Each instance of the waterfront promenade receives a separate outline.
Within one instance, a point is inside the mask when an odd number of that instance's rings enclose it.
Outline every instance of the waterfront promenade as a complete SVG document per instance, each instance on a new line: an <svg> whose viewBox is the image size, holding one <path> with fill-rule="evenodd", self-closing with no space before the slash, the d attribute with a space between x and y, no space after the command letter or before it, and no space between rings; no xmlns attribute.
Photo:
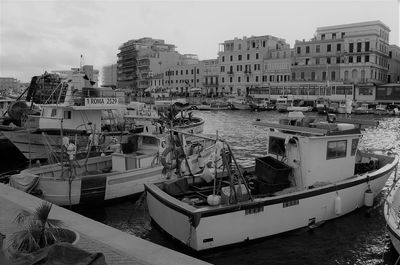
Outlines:
<svg viewBox="0 0 400 265"><path fill-rule="evenodd" d="M104 254L108 265L148 265L152 264L157 265L177 265L181 264L206 265L207 263L191 257L147 241L95 221L63 208L53 205L52 209L50 213L50 218L61 220L67 228L73 229L79 233L80 238L76 246L91 253L100 252ZM18 212L22 209L30 211L36 208L43 200L12 188L4 184L0 184L0 233L5 234L6 238L4 245L7 245L7 240L13 232L18 231L18 227L13 221Z"/></svg>

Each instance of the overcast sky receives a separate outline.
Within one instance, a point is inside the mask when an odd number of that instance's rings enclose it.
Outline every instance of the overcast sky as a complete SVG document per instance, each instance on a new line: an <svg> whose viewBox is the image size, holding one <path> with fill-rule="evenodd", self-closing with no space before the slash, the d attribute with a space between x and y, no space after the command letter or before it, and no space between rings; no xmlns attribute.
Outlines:
<svg viewBox="0 0 400 265"><path fill-rule="evenodd" d="M119 45L126 41L143 37L149 37L163 39L168 43L176 45L178 52L198 54L200 59L209 59L217 57L219 43L236 37L264 35L271 35L285 39L293 47L295 40L310 39L318 27L374 20L380 20L391 28L389 44L399 44L399 0L322 0L308 1L284 0L276 1L270 0L248 1L175 1L81 0L0 0L0 77L15 77L24 82L29 81L32 76L42 74L45 70L49 71L79 67L81 54L84 54L85 64L90 64L100 71L103 65L115 63Z"/></svg>

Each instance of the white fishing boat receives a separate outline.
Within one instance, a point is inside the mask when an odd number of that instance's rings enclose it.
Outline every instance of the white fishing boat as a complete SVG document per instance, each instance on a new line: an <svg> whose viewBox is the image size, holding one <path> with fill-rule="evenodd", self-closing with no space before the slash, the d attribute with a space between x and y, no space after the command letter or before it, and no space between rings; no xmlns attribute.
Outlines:
<svg viewBox="0 0 400 265"><path fill-rule="evenodd" d="M329 121L314 122L310 117L296 118L287 125L256 122L255 125L267 128L268 138L268 156L256 159L254 168L241 168L236 162L228 144L223 141L217 143L216 156L224 162L221 170L229 173L229 179L222 179L217 176L210 182L204 181L203 185L194 185L190 177L180 181L180 190L171 191L167 185L145 184L148 211L153 221L168 234L180 242L197 251L220 247L269 236L308 226L314 227L321 223L344 215L366 204L370 206L372 200L381 190L399 162L398 155L382 155L358 150L358 144L361 137L361 126L375 126L376 122L336 118L336 123L331 115Z"/></svg>
<svg viewBox="0 0 400 265"><path fill-rule="evenodd" d="M141 133L129 136L127 143L122 144L122 153L118 148L111 155L88 158L80 160L76 160L73 153L69 153L69 158L59 163L30 168L10 177L10 185L18 189L35 194L43 199L62 206L97 204L115 199L138 195L143 192L145 183L162 182L169 178L169 174L163 174L163 168L167 167L172 170L176 167L176 156L172 158L171 145L178 145L182 147L181 152L186 155L186 160L177 162L186 164L186 171L181 174L194 174L201 170L198 163L199 157L207 158L211 153L213 142L204 140L193 139L189 136L181 142L174 136L174 140L153 135Z"/></svg>
<svg viewBox="0 0 400 265"><path fill-rule="evenodd" d="M246 98L242 97L234 97L230 99L229 100L230 105L231 103L231 108L237 110L250 110L250 106L249 102Z"/></svg>
<svg viewBox="0 0 400 265"><path fill-rule="evenodd" d="M254 98L250 104L250 107L252 111L258 111L273 110L275 109L275 105L271 103L272 102L268 99L258 98Z"/></svg>
<svg viewBox="0 0 400 265"><path fill-rule="evenodd" d="M388 114L387 106L382 104L379 104L375 107L374 114L379 115L383 115Z"/></svg>
<svg viewBox="0 0 400 265"><path fill-rule="evenodd" d="M389 191L386 198L384 205L384 215L387 227L387 230L389 234L392 244L397 252L400 254L400 225L399 227L400 221L400 187L399 176L397 176L397 169L393 182ZM395 264L400 260L400 255L399 257Z"/></svg>
<svg viewBox="0 0 400 265"><path fill-rule="evenodd" d="M369 104L365 103L362 103L358 108L357 106L354 110L353 108L353 113L356 114L368 114L372 113L372 110L369 109Z"/></svg>
<svg viewBox="0 0 400 265"><path fill-rule="evenodd" d="M197 106L197 109L200 110L216 111L221 110L228 110L232 109L231 105L227 102L223 101L213 101L210 103L205 103L205 102L200 105Z"/></svg>

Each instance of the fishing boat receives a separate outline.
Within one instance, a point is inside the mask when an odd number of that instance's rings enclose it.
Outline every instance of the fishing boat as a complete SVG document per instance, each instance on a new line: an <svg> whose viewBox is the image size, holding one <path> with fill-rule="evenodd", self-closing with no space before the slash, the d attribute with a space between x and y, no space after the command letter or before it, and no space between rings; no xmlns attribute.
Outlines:
<svg viewBox="0 0 400 265"><path fill-rule="evenodd" d="M250 109L253 111L258 111L273 110L275 109L275 105L271 103L272 102L268 99L256 98L255 99L254 98L250 104Z"/></svg>
<svg viewBox="0 0 400 265"><path fill-rule="evenodd" d="M287 97L278 97L276 101L276 110L280 112L287 112L288 110L288 106L291 106L293 101L292 99L288 99Z"/></svg>
<svg viewBox="0 0 400 265"><path fill-rule="evenodd" d="M235 110L250 110L250 105L249 101L245 98L241 97L235 97L230 99L229 100L230 105L231 103L231 108Z"/></svg>
<svg viewBox="0 0 400 265"><path fill-rule="evenodd" d="M257 158L253 167L242 167L237 163L228 143L221 139L217 141L215 155L222 163L222 169L216 166L215 172L225 171L229 173L227 179L216 174L211 181L204 181L201 186L189 178L181 180L180 191L170 192L165 185L145 184L148 211L153 221L163 230L173 238L192 249L198 251L216 248L274 235L304 227L315 227L324 222L344 215L370 202L381 190L399 162L398 155L382 155L370 152L364 152L358 149L362 128L366 126L376 126L377 122L341 118L330 115L328 120L318 122L314 118L293 115L287 124L276 124L257 121L255 125L265 128L268 135L268 156Z"/></svg>
<svg viewBox="0 0 400 265"><path fill-rule="evenodd" d="M106 147L117 137L120 141L127 137L128 134L121 125L116 123L116 120L107 118L108 124L105 123L104 112L112 114L112 110L124 109L125 105L120 103L118 97L75 97L72 92L73 88L67 81L60 86L66 88L65 100L56 104L42 104L40 115L21 115L21 126L1 126L1 131L19 150L28 160L48 160L50 151L59 152L63 142L63 138L67 136L74 141L76 146L85 146L81 143L86 143L87 148L89 145L89 136L92 135L93 140L97 140L93 145Z"/></svg>
<svg viewBox="0 0 400 265"><path fill-rule="evenodd" d="M197 109L200 110L217 111L222 110L230 110L232 109L231 105L227 102L223 101L211 101L213 102L209 103L204 102L200 105L197 106Z"/></svg>
<svg viewBox="0 0 400 265"><path fill-rule="evenodd" d="M369 114L373 112L369 109L369 104L365 103L362 103L358 108L357 106L354 110L353 108L353 113L356 114Z"/></svg>
<svg viewBox="0 0 400 265"><path fill-rule="evenodd" d="M186 170L181 171L181 174L194 174L201 170L202 165L198 163L200 157L207 158L210 154L214 143L210 141L194 139L188 136L180 142L179 138L171 134L169 138L160 137L152 134L139 133L129 136L128 141L115 149L111 155L104 155L78 160L74 157L75 153L66 148L67 157L58 163L25 169L18 174L11 176L9 182L12 187L37 195L43 199L62 206L87 205L96 205L103 202L135 196L143 192L145 183L155 183L167 181L171 176L163 172L164 167L173 170L180 163L185 163ZM185 154L185 160L180 160L175 153L171 152L171 145L180 146L180 154Z"/></svg>
<svg viewBox="0 0 400 265"><path fill-rule="evenodd" d="M400 254L400 225L399 227L400 219L400 184L399 179L397 175L397 169L396 171L393 182L386 197L384 205L384 215L386 223L387 230L389 234L392 244L396 251ZM399 257L395 264L400 260L400 257Z"/></svg>
<svg viewBox="0 0 400 265"><path fill-rule="evenodd" d="M387 106L382 104L379 104L375 107L374 114L379 115L383 115L388 114Z"/></svg>

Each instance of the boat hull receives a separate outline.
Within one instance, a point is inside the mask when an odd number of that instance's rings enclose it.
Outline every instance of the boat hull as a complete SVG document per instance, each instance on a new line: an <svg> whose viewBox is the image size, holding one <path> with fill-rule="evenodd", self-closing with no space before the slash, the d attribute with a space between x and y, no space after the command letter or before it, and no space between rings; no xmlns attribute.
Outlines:
<svg viewBox="0 0 400 265"><path fill-rule="evenodd" d="M248 110L250 109L250 105L245 103L231 102L232 106L233 109L240 110Z"/></svg>
<svg viewBox="0 0 400 265"><path fill-rule="evenodd" d="M399 218L397 214L399 208L400 202L400 184L397 182L394 187L394 188L390 190L384 205L384 215L387 226L387 230L389 234L392 244L396 251L400 254L400 228L398 224L399 222Z"/></svg>
<svg viewBox="0 0 400 265"><path fill-rule="evenodd" d="M198 251L225 246L274 235L293 230L336 218L363 206L364 202L364 194L368 187L368 182L375 196L379 193L397 164L397 158L395 163L380 169L369 177L365 174L346 181L321 187L274 197L269 197L237 205L230 205L201 211L170 196L154 185L146 185L146 197L150 216L160 227L170 235L191 248ZM335 212L335 202L340 196L341 208L339 213Z"/></svg>

